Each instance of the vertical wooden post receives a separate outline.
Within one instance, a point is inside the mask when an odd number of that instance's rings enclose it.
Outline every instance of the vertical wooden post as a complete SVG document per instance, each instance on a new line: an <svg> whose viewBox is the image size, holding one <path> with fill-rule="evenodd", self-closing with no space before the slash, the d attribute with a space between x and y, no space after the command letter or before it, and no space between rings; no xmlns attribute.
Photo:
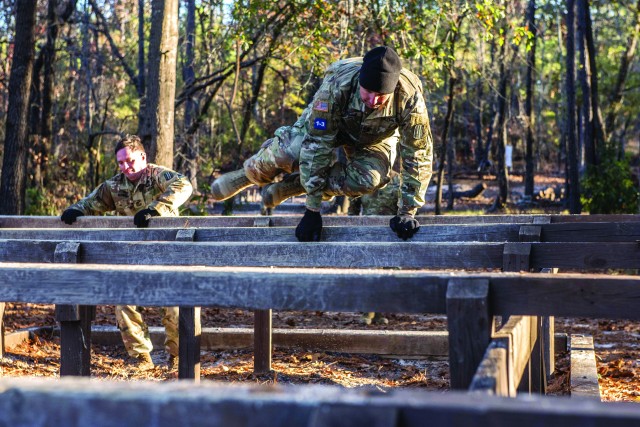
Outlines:
<svg viewBox="0 0 640 427"><path fill-rule="evenodd" d="M450 389L463 390L468 388L490 342L493 329L493 319L490 312L489 299L489 281L484 279L465 279L453 278L448 283L446 298L449 339Z"/></svg>
<svg viewBox="0 0 640 427"><path fill-rule="evenodd" d="M5 303L1 301L0 306L0 358L4 358L5 344L5 331L4 320L3 322L4 315Z"/></svg>
<svg viewBox="0 0 640 427"><path fill-rule="evenodd" d="M55 312L56 319L60 324L61 351L60 370L60 376L90 376L91 348L91 323L95 318L95 306L77 305L56 305ZM56 246L54 257L54 263L77 263L80 250L80 244L76 242L61 242Z"/></svg>
<svg viewBox="0 0 640 427"><path fill-rule="evenodd" d="M199 383L200 380L200 357L201 335L200 310L196 307L179 307L179 348L178 377L181 379L192 379Z"/></svg>
<svg viewBox="0 0 640 427"><path fill-rule="evenodd" d="M543 355L543 361L545 370L546 380L544 384L550 380L551 376L555 371L555 331L554 316L546 316L542 318L542 326L540 336L544 343L541 350ZM541 227L539 242L545 241L545 233L542 225L551 223L551 216L546 216L544 217L535 217L533 223ZM543 269L539 272L546 273L557 274L558 270L557 268L551 268L549 269Z"/></svg>
<svg viewBox="0 0 640 427"><path fill-rule="evenodd" d="M254 310L254 374L265 374L271 371L272 367L272 309ZM266 214L267 218L256 218L254 221L254 227L270 227L272 224L271 218L267 217L271 215L271 210L270 208L262 215Z"/></svg>
<svg viewBox="0 0 640 427"><path fill-rule="evenodd" d="M179 343L178 378L183 379L194 379L197 383L200 379L200 360L201 338L201 324L200 307L179 307L179 326L178 324ZM195 241L195 229L183 229L178 231L176 237L176 241L181 241L190 242Z"/></svg>
<svg viewBox="0 0 640 427"><path fill-rule="evenodd" d="M254 310L254 374L264 374L271 371L272 359L272 310L269 309L265 310Z"/></svg>

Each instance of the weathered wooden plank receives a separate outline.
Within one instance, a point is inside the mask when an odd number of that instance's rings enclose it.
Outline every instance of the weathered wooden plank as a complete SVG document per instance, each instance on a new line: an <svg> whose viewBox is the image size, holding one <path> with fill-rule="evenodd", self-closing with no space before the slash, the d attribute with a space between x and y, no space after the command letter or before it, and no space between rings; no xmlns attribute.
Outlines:
<svg viewBox="0 0 640 427"><path fill-rule="evenodd" d="M506 243L504 247L503 258L503 271L509 272L530 271L530 265L531 243Z"/></svg>
<svg viewBox="0 0 640 427"><path fill-rule="evenodd" d="M255 268L211 268L194 266L182 267L109 265L108 270L102 265L63 266L54 264L0 263L0 298L10 301L23 301L51 303L114 304L134 304L146 306L188 306L198 304L205 306L240 307L255 309L291 309L329 311L362 311L422 313L445 313L446 276L427 279L421 274L382 270L369 271L355 270L325 270L301 268L289 269Z"/></svg>
<svg viewBox="0 0 640 427"><path fill-rule="evenodd" d="M190 379L198 382L200 379L200 363L201 333L200 310L198 307L188 306L181 306L179 309L179 346L178 377L181 379Z"/></svg>
<svg viewBox="0 0 640 427"><path fill-rule="evenodd" d="M74 265L15 263L0 263L0 299L8 301L85 304L136 304L145 306L190 305L276 309L334 311L365 311L421 313L446 313L446 283L453 277L490 280L491 286L491 311L496 315L532 315L624 319L639 319L640 313L637 309L640 298L640 278L636 276L619 276L588 274L490 273L442 273L410 271L291 268L266 268L151 266L110 265L107 270L101 265Z"/></svg>
<svg viewBox="0 0 640 427"><path fill-rule="evenodd" d="M612 242L635 242L640 240L640 222L623 222L613 221L611 222L561 223L554 223L542 225L541 241L546 242L580 242L589 241Z"/></svg>
<svg viewBox="0 0 640 427"><path fill-rule="evenodd" d="M449 334L449 354L450 388L455 389L464 389L468 388L488 346L493 328L493 318L489 310L489 280L475 279L468 280L456 278L449 281L447 289L447 322Z"/></svg>
<svg viewBox="0 0 640 427"><path fill-rule="evenodd" d="M598 376L593 339L592 336L586 335L572 334L570 337L570 361L571 365L570 374L570 389L571 397L587 398L600 400L601 397L598 380Z"/></svg>
<svg viewBox="0 0 640 427"><path fill-rule="evenodd" d="M504 347L504 341L499 340L495 340L490 343L480 364L472 380L469 390L471 392L507 397L511 396L509 384L508 365L508 349Z"/></svg>
<svg viewBox="0 0 640 427"><path fill-rule="evenodd" d="M420 215L416 217L422 225L433 224L490 224L494 223L531 224L544 218L549 218L550 223L609 222L640 222L640 215L436 215ZM0 228L133 228L133 217L80 217L73 225L67 225L61 222L59 216L0 216ZM214 227L253 227L256 219L261 215L237 215L235 216L175 217L156 217L150 219L150 227L157 228ZM388 226L390 216L350 216L324 215L323 224L327 226L340 225ZM269 217L273 226L296 226L302 213L294 215L277 215Z"/></svg>
<svg viewBox="0 0 640 427"><path fill-rule="evenodd" d="M259 374L264 374L271 371L272 363L272 310L254 310L254 344L253 348L254 354L254 373Z"/></svg>
<svg viewBox="0 0 640 427"><path fill-rule="evenodd" d="M70 305L62 304L55 307L56 319L60 325L60 376L90 376L91 349L91 322L95 315L95 307L84 305ZM61 242L56 245L54 253L54 263L77 264L81 248L78 242Z"/></svg>
<svg viewBox="0 0 640 427"><path fill-rule="evenodd" d="M226 241L283 242L296 242L294 227L218 227L216 228L164 229L42 229L35 228L27 229L0 229L0 239L59 240L112 241L163 241L179 240L175 233L195 233L193 241L205 242ZM493 242L518 241L518 225L504 224L485 224L471 225L463 224L461 225L424 225L411 241L416 242L445 242L450 241ZM400 242L397 236L386 226L328 226L323 229L322 241L349 241Z"/></svg>
<svg viewBox="0 0 640 427"><path fill-rule="evenodd" d="M4 302L0 302L0 358L4 358L5 344L5 335L4 316L5 304Z"/></svg>
<svg viewBox="0 0 640 427"><path fill-rule="evenodd" d="M430 425L445 427L492 427L517 425L521 427L555 426L572 427L595 426L626 427L640 424L640 406L626 403L603 403L590 400L571 400L540 396L532 396L525 399L506 399L494 396L454 392L444 393L433 393L414 390L395 390L382 393L369 390L311 385L299 386L224 385L216 382L203 382L199 384L176 382L125 382L93 381L86 379L35 379L3 378L0 396L0 423L8 425L38 426L46 418L48 427L83 427L88 424L95 427L153 427L169 425L179 418L183 425L204 425L215 427L261 425L267 420L270 427L308 426L319 408L329 412L340 409L343 425L354 427L369 427L360 416L361 411L372 407L396 410L398 425L404 427L423 427L427 419Z"/></svg>
<svg viewBox="0 0 640 427"><path fill-rule="evenodd" d="M612 243L606 242L583 242L577 243L563 242L561 243L532 243L531 264L532 268L540 269L544 268L579 269L640 268L640 244L633 242Z"/></svg>
<svg viewBox="0 0 640 427"><path fill-rule="evenodd" d="M514 397L516 394L516 390L522 379L524 374L529 375L529 360L533 345L530 338L531 328L531 323L536 320L531 316L511 316L505 325L493 335L493 339L503 342L502 347L506 348L508 365L507 364L509 396Z"/></svg>
<svg viewBox="0 0 640 427"><path fill-rule="evenodd" d="M521 225L519 231L519 241L524 242L537 242L541 241L541 236L542 230L541 226L535 225Z"/></svg>
<svg viewBox="0 0 640 427"><path fill-rule="evenodd" d="M640 222L588 222L584 223L573 222L569 223L551 223L536 225L524 225L504 223L450 224L422 224L420 232L413 237L411 241L430 242L463 241L489 242L522 241L561 242L635 242L640 240ZM176 240L177 228L149 228L145 229L129 228L0 228L0 239L63 240L110 240L127 241ZM258 227L227 225L220 225L186 229L195 231L195 241L255 241L292 242L296 241L292 225L273 227L266 226ZM323 241L382 241L397 242L398 238L391 231L386 224L354 226L333 221L335 225L324 226ZM255 220L263 220L270 220L270 217L260 217ZM548 217L535 220L549 219Z"/></svg>
<svg viewBox="0 0 640 427"><path fill-rule="evenodd" d="M76 228L13 228L9 229L5 228L0 228L0 239L54 240L85 241L175 241L177 234L183 229L119 228L88 228L84 229Z"/></svg>
<svg viewBox="0 0 640 427"><path fill-rule="evenodd" d="M121 242L90 241L82 242L79 261L83 263L112 264L116 259L113 254L127 253L119 262L159 265L257 266L367 268L458 268L465 269L488 268L500 268L511 260L523 259L520 253L503 253L504 245L517 251L531 244L530 266L535 269L548 268L593 269L626 268L640 268L640 245L633 243L584 242L580 243L484 243L466 242L450 243L394 242L330 242L316 243L256 242ZM0 262L52 262L56 241L0 240Z"/></svg>
<svg viewBox="0 0 640 427"><path fill-rule="evenodd" d="M503 243L419 243L398 241L393 243L352 242L320 243L287 243L205 242L199 243L177 242L82 242L80 259L81 263L110 264L115 262L150 265L264 266L298 267L376 268L501 268ZM55 241L0 240L0 261L11 262L51 262ZM126 257L115 257L120 253L127 253Z"/></svg>
<svg viewBox="0 0 640 427"><path fill-rule="evenodd" d="M303 349L310 351L334 351L339 350L346 353L363 354L418 358L423 357L448 357L448 331L416 331L351 329L284 329L274 328L272 332L272 345L280 348ZM201 335L201 349L214 351L241 349L249 350L253 348L253 328L233 328L203 327ZM121 343L120 331L114 326L94 325L92 329L92 342L98 345L117 345ZM164 327L152 327L148 329L154 347L162 347L165 338ZM567 334L556 334L555 338L557 351L566 351Z"/></svg>

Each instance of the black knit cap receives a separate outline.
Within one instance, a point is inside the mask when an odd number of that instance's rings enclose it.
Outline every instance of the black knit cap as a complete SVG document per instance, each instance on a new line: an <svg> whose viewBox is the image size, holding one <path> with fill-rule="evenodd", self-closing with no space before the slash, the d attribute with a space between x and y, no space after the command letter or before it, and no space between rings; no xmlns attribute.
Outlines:
<svg viewBox="0 0 640 427"><path fill-rule="evenodd" d="M370 91L386 94L392 93L397 85L402 67L401 61L398 55L391 47L383 46L379 46L366 53L363 59L363 63L360 70L359 82L362 87Z"/></svg>

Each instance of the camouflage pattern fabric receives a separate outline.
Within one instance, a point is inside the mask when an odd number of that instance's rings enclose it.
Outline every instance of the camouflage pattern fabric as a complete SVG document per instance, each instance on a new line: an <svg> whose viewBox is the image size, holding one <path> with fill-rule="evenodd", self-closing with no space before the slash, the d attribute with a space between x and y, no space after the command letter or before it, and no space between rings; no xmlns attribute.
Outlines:
<svg viewBox="0 0 640 427"><path fill-rule="evenodd" d="M144 173L136 183L132 183L121 173L106 181L92 191L89 195L70 207L82 212L86 215L98 215L110 212L123 216L131 216L143 209L148 208L155 209L162 216L179 216L178 208L187 201L193 190L189 181L185 176L164 167L149 163Z"/></svg>
<svg viewBox="0 0 640 427"><path fill-rule="evenodd" d="M352 58L332 64L313 100L294 125L278 129L274 137L266 141L258 152L244 163L245 174L256 185L264 185L272 181L280 172L290 173L299 169L301 174L301 181L308 195L306 205L311 210L319 210L323 197L342 195L353 197L372 192L388 183L391 167L397 154L401 155L402 172L401 199L397 213L415 214L418 208L424 204L424 197L432 172L432 139L428 115L419 79L410 71L403 69L396 90L384 106L375 110L367 110L359 94L360 88L358 78L362 58ZM345 146L348 157L348 163L334 162L334 148Z"/></svg>
<svg viewBox="0 0 640 427"><path fill-rule="evenodd" d="M398 209L398 202L401 195L401 188L400 175L394 175L389 183L383 188L377 190L372 193L363 195L361 198L362 210L362 215L395 215Z"/></svg>
<svg viewBox="0 0 640 427"><path fill-rule="evenodd" d="M121 333L122 339L129 356L134 357L138 356L139 354L152 352L153 347L150 338L148 327L144 321L142 316L136 306L126 305L124 306L116 306L116 319L117 325ZM165 328L165 339L164 343L166 351L171 355L178 356L179 348L179 340L178 327L179 311L178 307L163 307L163 312L162 323Z"/></svg>
<svg viewBox="0 0 640 427"><path fill-rule="evenodd" d="M169 169L149 163L144 173L136 183L132 183L121 173L106 181L99 186L86 197L70 207L81 211L86 215L97 215L109 212L122 216L133 215L144 208L152 208L159 212L161 216L179 216L178 208L187 201L192 192L192 186L186 177ZM124 345L129 355L134 357L142 353L149 353L153 347L149 336L148 327L144 321L142 316L135 306L116 306L116 323L121 332ZM178 355L178 307L165 307L162 322L166 330L165 346L168 352L173 355Z"/></svg>

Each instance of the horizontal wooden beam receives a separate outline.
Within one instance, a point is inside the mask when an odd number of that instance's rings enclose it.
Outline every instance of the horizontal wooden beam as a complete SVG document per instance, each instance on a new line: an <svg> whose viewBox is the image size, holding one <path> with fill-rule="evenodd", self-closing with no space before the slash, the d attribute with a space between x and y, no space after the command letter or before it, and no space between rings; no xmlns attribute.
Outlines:
<svg viewBox="0 0 640 427"><path fill-rule="evenodd" d="M437 215L418 215L417 219L422 225L433 224L493 224L497 223L518 224L531 224L536 220L548 218L550 223L611 222L640 222L640 215ZM133 228L133 217L80 217L72 226L62 223L59 216L0 216L0 228ZM163 217L155 217L150 220L150 227L157 228L212 227L253 227L256 221L264 217L253 215L238 215L232 216ZM323 215L323 224L327 226L342 225L377 226L388 226L391 216L353 216ZM300 220L301 214L294 215L277 215L270 217L272 226L296 226Z"/></svg>
<svg viewBox="0 0 640 427"><path fill-rule="evenodd" d="M571 365L570 374L570 391L571 397L587 398L591 399L600 400L601 396L599 387L597 367L594 346L593 337L589 335L584 335L574 334L570 336L570 361Z"/></svg>
<svg viewBox="0 0 640 427"><path fill-rule="evenodd" d="M296 242L295 227L216 227L183 229L161 228L136 229L120 228L81 229L75 228L11 228L0 228L0 239L59 240L108 241L174 241L179 230L193 230L195 242L233 241L258 242ZM463 224L461 225L423 225L418 233L412 238L410 242L445 242L449 241L490 242L518 241L519 224L481 224L473 225ZM388 226L360 226L356 227L343 225L344 226L327 226L323 228L322 241L331 242L401 242Z"/></svg>
<svg viewBox="0 0 640 427"><path fill-rule="evenodd" d="M439 426L492 427L511 425L522 427L548 426L581 427L586 425L616 427L640 424L640 406L621 403L604 403L592 401L577 401L532 395L524 400L455 392L443 393L391 389L381 392L368 389L348 389L327 386L225 385L215 382L190 383L178 382L126 382L94 381L86 379L32 379L2 378L0 396L0 425L41 425L45 418L49 427L80 427L89 424L96 427L118 426L123 427L152 427L164 424L158 420L179 420L182 425L236 426L259 425L266 421L273 427L330 425L360 427L380 425L381 420L389 420L402 427L423 427L426 419Z"/></svg>
<svg viewBox="0 0 640 427"><path fill-rule="evenodd" d="M81 242L79 263L111 264L115 263L155 265L253 266L305 267L366 268L498 268L502 267L503 243L432 243L404 242L399 240L392 243L352 242L311 243L261 242L254 243L238 242L119 242L115 241ZM0 240L0 262L52 262L55 248L58 241Z"/></svg>
<svg viewBox="0 0 640 427"><path fill-rule="evenodd" d="M582 269L640 268L640 244L625 242L620 243L600 242L565 243L495 243L459 242L437 243L396 241L392 242L333 242L311 243L287 242L145 242L87 241L81 243L78 261L82 263L110 264L115 263L158 265L255 266L360 268L401 268L405 269L452 268L465 269L502 268L505 244L513 249L519 245L530 246L530 267L537 269L545 268ZM58 240L0 240L0 262L53 262L53 256ZM120 257L116 254L127 254Z"/></svg>
<svg viewBox="0 0 640 427"><path fill-rule="evenodd" d="M135 304L145 306L204 306L241 307L251 309L400 312L413 313L445 313L446 285L452 277L489 280L491 312L495 315L532 315L624 319L640 319L637 303L640 298L640 277L585 274L496 273L431 273L418 271L339 269L170 266L82 265L15 263L0 263L0 300L37 303L103 305Z"/></svg>
<svg viewBox="0 0 640 427"><path fill-rule="evenodd" d="M368 354L410 357L443 357L448 355L448 332L442 331L363 330L325 329L285 329L277 328L272 331L273 346L281 348L294 348L318 351L337 351L354 354ZM202 328L201 348L208 350L252 349L253 345L253 328ZM92 329L92 339L95 344L104 345L119 345L121 341L120 333L117 328L98 325ZM150 337L154 345L162 346L165 336L163 327L149 327Z"/></svg>

